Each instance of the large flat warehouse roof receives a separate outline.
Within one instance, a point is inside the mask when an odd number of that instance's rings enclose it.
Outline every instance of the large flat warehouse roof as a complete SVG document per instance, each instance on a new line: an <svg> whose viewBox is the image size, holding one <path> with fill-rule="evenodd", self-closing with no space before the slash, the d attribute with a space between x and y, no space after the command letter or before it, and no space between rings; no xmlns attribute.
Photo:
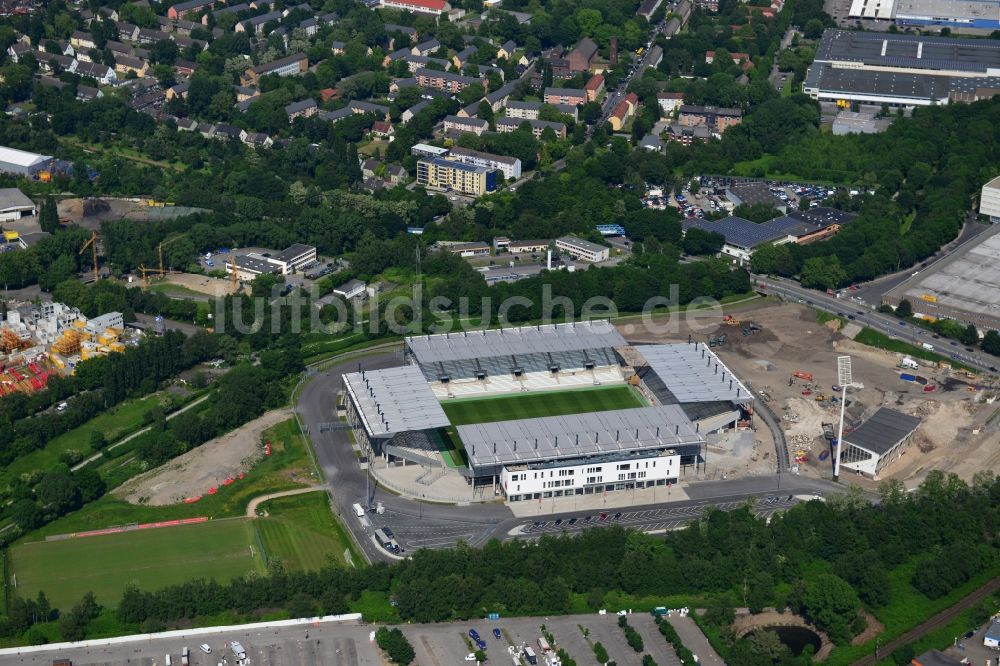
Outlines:
<svg viewBox="0 0 1000 666"><path fill-rule="evenodd" d="M972 75L986 75L1000 69L1000 42L993 40L898 34L827 29L824 33L815 57L815 62L846 62L894 68L908 68L924 70L945 70L959 72L968 72Z"/></svg>
<svg viewBox="0 0 1000 666"><path fill-rule="evenodd" d="M390 436L396 433L445 427L450 424L440 404L417 366L409 365L385 369L345 374L343 378L347 390L357 408L370 436Z"/></svg>
<svg viewBox="0 0 1000 666"><path fill-rule="evenodd" d="M565 458L576 458L601 454L657 449L704 442L703 438L678 405L655 406L603 412L504 421L458 426L457 431L473 469L499 465L534 463Z"/></svg>
<svg viewBox="0 0 1000 666"><path fill-rule="evenodd" d="M980 328L1000 328L1000 232L991 229L983 233L983 239L968 249L936 263L903 287L903 293L894 292L911 301L917 311L927 314L952 317L970 323L974 323Z"/></svg>
<svg viewBox="0 0 1000 666"><path fill-rule="evenodd" d="M738 404L750 403L754 399L744 385L707 345L700 343L681 343L677 344L641 345L635 347L666 388L669 394L677 403L694 403L723 401Z"/></svg>
<svg viewBox="0 0 1000 666"><path fill-rule="evenodd" d="M406 337L406 345L419 363L428 363L535 353L549 353L625 346L626 341L608 320L594 321L473 331L432 335Z"/></svg>

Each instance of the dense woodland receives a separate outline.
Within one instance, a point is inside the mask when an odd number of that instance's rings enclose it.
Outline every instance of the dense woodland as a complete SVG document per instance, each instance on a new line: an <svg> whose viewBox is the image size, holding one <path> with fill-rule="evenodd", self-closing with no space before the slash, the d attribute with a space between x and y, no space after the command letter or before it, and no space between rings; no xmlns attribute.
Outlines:
<svg viewBox="0 0 1000 666"><path fill-rule="evenodd" d="M810 501L765 521L746 508L728 512L712 510L683 530L656 537L611 526L590 530L578 536L543 536L537 543L493 542L481 549L421 550L405 561L356 569L332 568L310 573L273 570L268 576L239 579L232 582L198 581L156 590L127 589L116 611L124 628L134 630L169 626L228 611L248 617L263 609L286 608L294 615L346 612L365 590L391 595L401 619L424 622L481 617L490 610L509 615L547 615L633 603L620 597L688 596L709 608L704 621L720 628L729 624L735 606L790 608L802 613L840 645L865 628L858 612L863 608L876 615L895 602L889 578L901 567L917 566L908 583L919 593L933 600L960 587L977 575L997 571L1000 521L1000 480L992 472L981 472L970 487L954 476L932 471L916 493L908 493L896 482L882 485L882 503L873 507L864 496L849 494L826 502ZM726 663L748 666L805 664L765 641L731 641ZM12 613L3 627L6 636L28 630L31 614Z"/></svg>

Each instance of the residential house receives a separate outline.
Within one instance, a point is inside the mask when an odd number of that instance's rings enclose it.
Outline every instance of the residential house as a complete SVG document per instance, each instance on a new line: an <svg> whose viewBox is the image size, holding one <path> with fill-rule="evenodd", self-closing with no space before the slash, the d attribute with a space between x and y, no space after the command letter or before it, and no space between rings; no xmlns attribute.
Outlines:
<svg viewBox="0 0 1000 666"><path fill-rule="evenodd" d="M660 113L661 117L670 117L683 103L684 94L679 92L661 92L657 94L657 101L660 108Z"/></svg>
<svg viewBox="0 0 1000 666"><path fill-rule="evenodd" d="M411 51L412 55L427 56L441 48L441 43L436 39L431 39L416 45L412 47Z"/></svg>
<svg viewBox="0 0 1000 666"><path fill-rule="evenodd" d="M306 55L300 52L271 62L248 68L241 77L241 85L258 87L260 78L267 75L290 76L297 76L308 70L308 59Z"/></svg>
<svg viewBox="0 0 1000 666"><path fill-rule="evenodd" d="M457 68L461 70L469 63L471 58L478 52L478 47L474 45L470 45L461 51L460 51L452 58L452 62Z"/></svg>
<svg viewBox="0 0 1000 666"><path fill-rule="evenodd" d="M730 52L733 64L739 65L742 62L748 62L752 59L749 54L744 52ZM715 57L715 50L710 50L705 52L705 62L708 64L713 64Z"/></svg>
<svg viewBox="0 0 1000 666"><path fill-rule="evenodd" d="M73 71L81 76L95 79L102 85L112 85L118 80L115 71L111 68L103 64L73 61L78 63Z"/></svg>
<svg viewBox="0 0 1000 666"><path fill-rule="evenodd" d="M379 7L430 15L439 16L445 12L450 11L451 7L445 0L379 0L378 5Z"/></svg>
<svg viewBox="0 0 1000 666"><path fill-rule="evenodd" d="M445 132L471 133L480 136L489 129L489 124L486 120L475 118L468 118L455 115L449 115L444 118L443 124Z"/></svg>
<svg viewBox="0 0 1000 666"><path fill-rule="evenodd" d="M190 13L196 13L212 6L215 0L188 0L169 7L167 14L168 18L174 19L183 18Z"/></svg>
<svg viewBox="0 0 1000 666"><path fill-rule="evenodd" d="M76 49L86 51L96 48L96 44L92 36L88 33L80 31L73 31L70 37L69 43Z"/></svg>
<svg viewBox="0 0 1000 666"><path fill-rule="evenodd" d="M633 93L628 93L616 106L608 119L613 131L620 131L631 117L633 116L638 106L639 101L637 96Z"/></svg>
<svg viewBox="0 0 1000 666"><path fill-rule="evenodd" d="M234 28L235 32L248 32L249 34L260 35L269 22L280 22L285 14L281 11L273 11L247 19L236 24Z"/></svg>
<svg viewBox="0 0 1000 666"><path fill-rule="evenodd" d="M294 102L284 107L285 112L289 119L289 122L293 122L297 118L301 117L306 118L313 116L318 112L318 104L311 98Z"/></svg>
<svg viewBox="0 0 1000 666"><path fill-rule="evenodd" d="M518 49L516 42L509 40L498 49L496 57L499 58L503 58L507 60L511 60Z"/></svg>
<svg viewBox="0 0 1000 666"><path fill-rule="evenodd" d="M424 68L420 68L415 72L418 83L421 87L433 88L453 93L457 93L471 86L479 86L486 90L486 82L482 79Z"/></svg>
<svg viewBox="0 0 1000 666"><path fill-rule="evenodd" d="M706 106L682 105L679 108L678 123L682 126L706 125L712 132L721 134L729 127L740 124L742 120L742 113L741 109Z"/></svg>
<svg viewBox="0 0 1000 666"><path fill-rule="evenodd" d="M234 139L242 142L245 141L247 133L243 129L230 125L220 123L214 127L213 138L222 139Z"/></svg>
<svg viewBox="0 0 1000 666"><path fill-rule="evenodd" d="M243 143L251 147L255 147L270 148L273 144L271 137L264 133L256 132L248 132L243 139Z"/></svg>
<svg viewBox="0 0 1000 666"><path fill-rule="evenodd" d="M393 126L391 123L384 121L376 121L371 128L371 135L377 138L384 139L391 141L395 138L395 131Z"/></svg>
<svg viewBox="0 0 1000 666"><path fill-rule="evenodd" d="M576 89L548 87L544 89L544 102L550 104L561 104L578 105L585 104L588 100L588 93L582 89Z"/></svg>
<svg viewBox="0 0 1000 666"><path fill-rule="evenodd" d="M362 101L353 100L349 103L347 107L354 115L372 114L387 120L390 115L390 109L388 106Z"/></svg>
<svg viewBox="0 0 1000 666"><path fill-rule="evenodd" d="M127 56L122 56L115 59L115 72L120 75L124 76L131 72L139 77L146 76L150 68L149 63L144 60L138 58Z"/></svg>
<svg viewBox="0 0 1000 666"><path fill-rule="evenodd" d="M605 88L605 80L602 74L596 74L587 81L584 87L584 90L586 94L586 101L591 102L596 101L599 99Z"/></svg>
<svg viewBox="0 0 1000 666"><path fill-rule="evenodd" d="M401 113L401 122L406 123L410 122L415 116L429 106L431 100L423 99Z"/></svg>
<svg viewBox="0 0 1000 666"><path fill-rule="evenodd" d="M498 133L511 133L515 131L524 123L528 123L535 138L540 139L543 132L547 129L552 129L558 139L566 138L566 124L559 122L536 120L526 120L502 118L496 121L496 129Z"/></svg>

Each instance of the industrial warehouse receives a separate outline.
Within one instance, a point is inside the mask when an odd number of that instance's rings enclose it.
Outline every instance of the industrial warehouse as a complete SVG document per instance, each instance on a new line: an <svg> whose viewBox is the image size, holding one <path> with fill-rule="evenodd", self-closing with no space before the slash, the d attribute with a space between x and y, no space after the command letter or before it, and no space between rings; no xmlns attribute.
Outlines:
<svg viewBox="0 0 1000 666"><path fill-rule="evenodd" d="M343 375L342 410L363 456L399 465L414 464L442 468L441 459L470 485L505 496L508 502L666 486L703 469L707 455L706 436L718 431L751 425L754 397L707 346L699 342L630 346L608 320L408 337L405 342L403 366Z"/></svg>
<svg viewBox="0 0 1000 666"><path fill-rule="evenodd" d="M829 29L824 32L813 63L809 68L803 86L803 91L815 100L842 103L855 102L910 107L973 101L992 97L1000 87L1000 44L993 40L978 40L936 36L859 32Z"/></svg>

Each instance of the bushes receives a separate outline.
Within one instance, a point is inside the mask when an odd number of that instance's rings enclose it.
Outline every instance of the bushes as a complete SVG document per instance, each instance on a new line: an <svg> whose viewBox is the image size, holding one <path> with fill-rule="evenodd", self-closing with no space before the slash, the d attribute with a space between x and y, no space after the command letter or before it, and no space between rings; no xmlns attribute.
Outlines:
<svg viewBox="0 0 1000 666"><path fill-rule="evenodd" d="M618 623L625 635L628 645L636 652L642 652L644 649L643 639L637 631L629 625L626 617L621 615L618 619Z"/></svg>
<svg viewBox="0 0 1000 666"><path fill-rule="evenodd" d="M385 627L381 627L376 633L376 642L381 649L385 651L392 662L400 665L405 666L411 663L415 657L415 654L412 646L400 630L396 628L390 630Z"/></svg>
<svg viewBox="0 0 1000 666"><path fill-rule="evenodd" d="M592 647L596 658L599 664L607 664L609 660L609 655L607 651L604 647L601 642L595 642Z"/></svg>
<svg viewBox="0 0 1000 666"><path fill-rule="evenodd" d="M958 541L941 549L933 558L920 563L917 568L912 580L913 586L930 599L940 598L955 588L960 586L982 571L990 560L995 558L995 554L987 554L979 545L969 542Z"/></svg>
<svg viewBox="0 0 1000 666"><path fill-rule="evenodd" d="M678 658L683 666L693 666L698 663L694 655L689 649L685 647L676 631L669 622L660 617L656 617L656 622L660 632L673 648Z"/></svg>

